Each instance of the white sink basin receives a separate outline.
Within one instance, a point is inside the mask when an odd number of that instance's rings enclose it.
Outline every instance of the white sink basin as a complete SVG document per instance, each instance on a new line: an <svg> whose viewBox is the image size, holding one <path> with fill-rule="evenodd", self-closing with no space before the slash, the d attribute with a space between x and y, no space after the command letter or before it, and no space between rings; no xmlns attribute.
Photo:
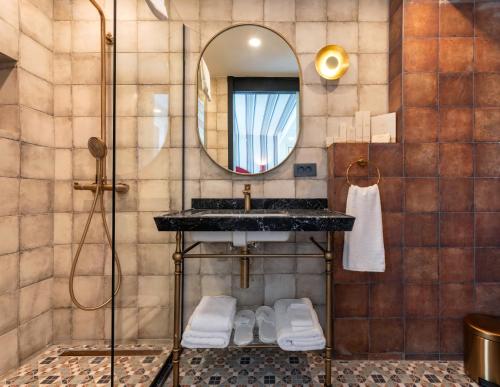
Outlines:
<svg viewBox="0 0 500 387"><path fill-rule="evenodd" d="M254 242L279 242L288 241L291 231L199 231L191 231L192 240L196 242L227 242L231 243L235 246L241 247ZM216 210L199 210L196 215L202 217L233 218L254 218L277 217L284 217L288 216L288 212L281 210L270 210L254 209L246 213L242 210L222 209Z"/></svg>
<svg viewBox="0 0 500 387"><path fill-rule="evenodd" d="M253 242L281 242L288 241L290 235L290 231L275 231L271 232L263 231L196 231L191 233L191 237L194 242L229 242L236 246L241 247Z"/></svg>

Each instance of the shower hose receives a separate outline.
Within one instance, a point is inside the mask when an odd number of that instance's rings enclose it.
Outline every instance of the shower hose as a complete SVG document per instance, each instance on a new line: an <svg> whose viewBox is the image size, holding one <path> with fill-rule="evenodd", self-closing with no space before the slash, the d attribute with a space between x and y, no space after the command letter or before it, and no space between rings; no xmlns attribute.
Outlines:
<svg viewBox="0 0 500 387"><path fill-rule="evenodd" d="M102 173L101 174L103 159L97 160L97 182L94 197L90 211L74 258L72 262L69 280L69 290L71 299L76 306L81 309L87 311L94 311L102 308L111 302L113 296L109 297L106 301L101 304L94 306L86 306L79 302L74 291L74 280L79 258L84 245L97 204L99 202L101 216L107 240L110 247L112 246L112 240L108 225L106 218L104 202L103 196L104 196ZM121 266L118 254L114 251L114 260L118 273L116 287L114 291L114 297L118 294L121 286L122 276Z"/></svg>

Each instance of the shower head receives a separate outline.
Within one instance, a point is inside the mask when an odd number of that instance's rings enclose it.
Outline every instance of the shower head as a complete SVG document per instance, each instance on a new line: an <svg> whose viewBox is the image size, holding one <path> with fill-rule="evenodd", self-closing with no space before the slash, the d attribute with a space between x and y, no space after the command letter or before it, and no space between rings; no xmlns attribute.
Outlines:
<svg viewBox="0 0 500 387"><path fill-rule="evenodd" d="M91 154L97 159L101 159L105 158L107 153L107 149L106 145L104 141L97 137L90 137L88 141L88 147Z"/></svg>

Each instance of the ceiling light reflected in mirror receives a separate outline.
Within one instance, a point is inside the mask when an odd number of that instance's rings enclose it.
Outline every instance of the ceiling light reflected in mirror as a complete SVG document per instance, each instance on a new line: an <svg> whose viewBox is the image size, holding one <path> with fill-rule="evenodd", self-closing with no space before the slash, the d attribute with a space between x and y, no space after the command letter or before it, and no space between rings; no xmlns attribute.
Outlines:
<svg viewBox="0 0 500 387"><path fill-rule="evenodd" d="M250 46L256 48L260 47L262 43L261 39L254 37L253 37L248 40L249 47Z"/></svg>

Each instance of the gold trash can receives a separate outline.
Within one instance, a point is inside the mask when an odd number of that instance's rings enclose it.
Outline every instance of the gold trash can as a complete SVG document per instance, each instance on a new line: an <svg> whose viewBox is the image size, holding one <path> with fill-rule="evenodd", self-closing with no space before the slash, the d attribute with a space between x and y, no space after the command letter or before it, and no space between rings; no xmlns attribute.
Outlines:
<svg viewBox="0 0 500 387"><path fill-rule="evenodd" d="M500 385L500 317L477 314L470 314L464 318L464 365L466 374L475 381L479 383L483 381Z"/></svg>

